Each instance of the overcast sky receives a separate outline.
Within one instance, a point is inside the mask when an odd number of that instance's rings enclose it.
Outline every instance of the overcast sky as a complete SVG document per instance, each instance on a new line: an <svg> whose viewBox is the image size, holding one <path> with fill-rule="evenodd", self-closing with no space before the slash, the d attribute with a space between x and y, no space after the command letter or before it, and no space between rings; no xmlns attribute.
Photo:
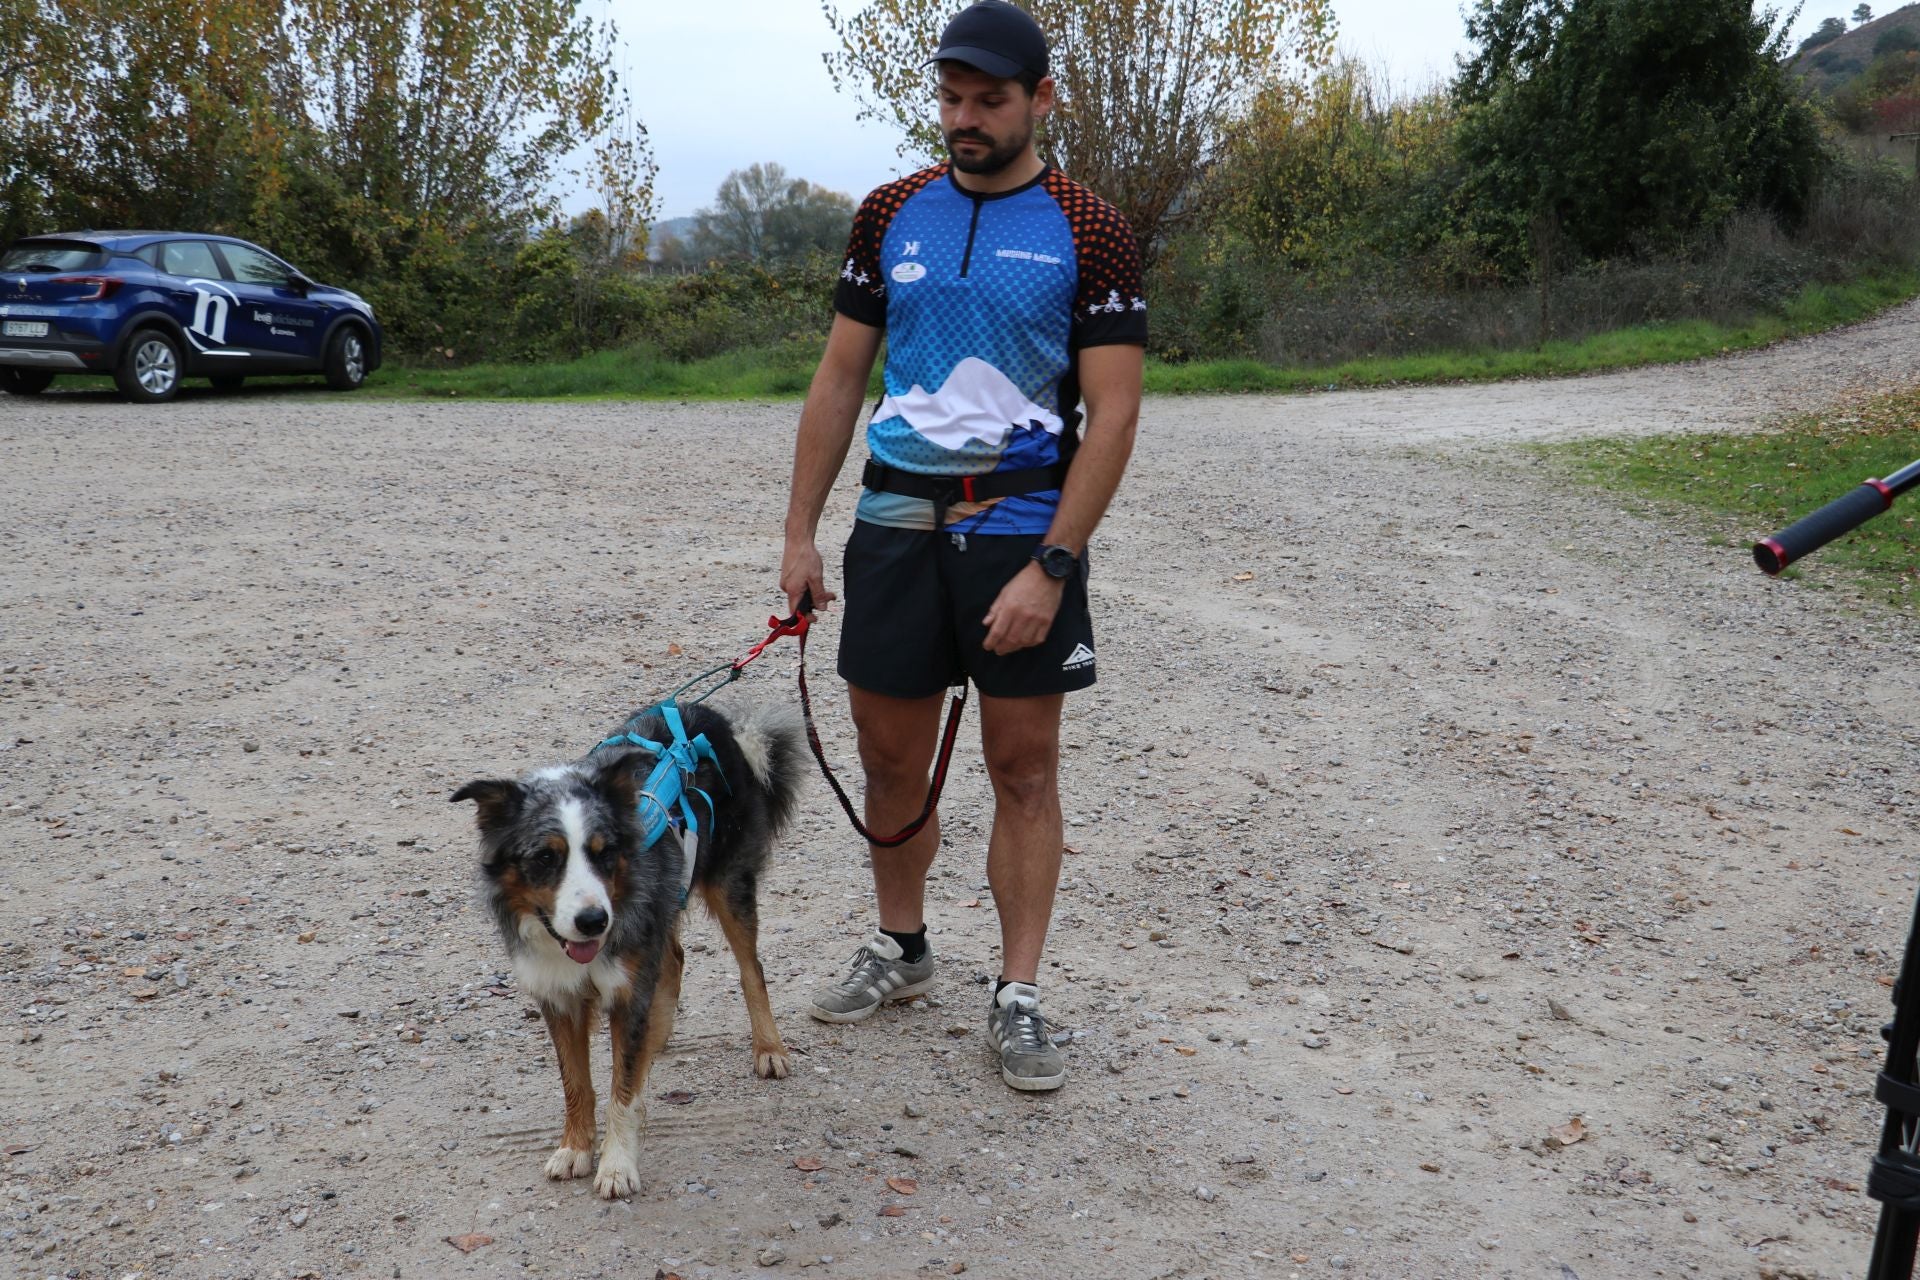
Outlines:
<svg viewBox="0 0 1920 1280"><path fill-rule="evenodd" d="M835 92L820 58L833 41L817 0L600 0L626 39L629 86L659 162L657 213L663 218L684 216L707 204L727 172L760 161L780 162L790 173L858 197L905 168L895 153L893 129L856 122L854 101ZM1451 74L1454 57L1467 48L1459 0L1334 0L1343 50L1386 68L1396 86L1417 87ZM1824 18L1851 12L1855 0L1810 0L1794 31L1797 39ZM838 0L843 13L857 10L864 0Z"/></svg>

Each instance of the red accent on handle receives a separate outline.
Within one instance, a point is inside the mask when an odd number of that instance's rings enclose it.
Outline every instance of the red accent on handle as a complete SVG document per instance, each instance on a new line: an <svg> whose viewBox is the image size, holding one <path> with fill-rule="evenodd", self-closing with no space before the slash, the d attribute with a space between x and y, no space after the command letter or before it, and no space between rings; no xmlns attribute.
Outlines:
<svg viewBox="0 0 1920 1280"><path fill-rule="evenodd" d="M786 636L804 637L810 627L812 619L804 613L798 613L785 619L770 616L768 622L771 634L752 647L732 664L732 670L737 673L779 639Z"/></svg>
<svg viewBox="0 0 1920 1280"><path fill-rule="evenodd" d="M1863 482L1864 484L1877 490L1882 498L1885 510L1891 510L1897 496L1893 488L1880 479L1874 478Z"/></svg>
<svg viewBox="0 0 1920 1280"><path fill-rule="evenodd" d="M1784 547L1773 538L1762 538L1758 544L1772 551L1775 561L1775 565L1767 571L1771 574L1777 574L1790 563L1791 558Z"/></svg>

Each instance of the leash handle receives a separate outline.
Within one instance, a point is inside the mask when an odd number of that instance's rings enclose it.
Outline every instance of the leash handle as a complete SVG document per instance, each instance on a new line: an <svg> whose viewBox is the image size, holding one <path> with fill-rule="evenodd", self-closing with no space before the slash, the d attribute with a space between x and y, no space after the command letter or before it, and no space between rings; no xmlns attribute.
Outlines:
<svg viewBox="0 0 1920 1280"><path fill-rule="evenodd" d="M812 623L811 614L813 610L811 593L809 588L803 595L799 607L794 614L784 619L770 616L768 620L770 634L752 647L732 663L729 681L737 677L745 667L779 639L789 635L798 637L804 647L804 638Z"/></svg>

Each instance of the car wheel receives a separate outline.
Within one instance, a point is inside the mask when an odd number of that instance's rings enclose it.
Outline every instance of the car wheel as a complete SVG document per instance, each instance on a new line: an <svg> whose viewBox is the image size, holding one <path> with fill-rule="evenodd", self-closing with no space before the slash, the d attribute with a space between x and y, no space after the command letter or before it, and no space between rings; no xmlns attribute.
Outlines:
<svg viewBox="0 0 1920 1280"><path fill-rule="evenodd" d="M172 399L178 391L182 372L182 359L178 342L159 329L143 329L133 335L114 374L117 386L128 399L143 403L159 403Z"/></svg>
<svg viewBox="0 0 1920 1280"><path fill-rule="evenodd" d="M24 396L37 395L51 385L55 375L49 371L34 369L0 368L0 389L8 394Z"/></svg>
<svg viewBox="0 0 1920 1280"><path fill-rule="evenodd" d="M211 385L217 390L224 392L229 392L237 390L244 384L245 378L241 375L217 375L210 378Z"/></svg>
<svg viewBox="0 0 1920 1280"><path fill-rule="evenodd" d="M368 357L366 338L359 328L347 325L336 331L329 342L324 368L328 385L337 390L354 390L359 388L366 378Z"/></svg>

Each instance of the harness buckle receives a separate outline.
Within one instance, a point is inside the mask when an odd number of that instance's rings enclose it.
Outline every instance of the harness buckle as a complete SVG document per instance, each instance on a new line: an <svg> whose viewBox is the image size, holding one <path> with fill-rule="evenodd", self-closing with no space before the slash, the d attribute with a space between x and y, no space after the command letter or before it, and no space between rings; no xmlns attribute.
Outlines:
<svg viewBox="0 0 1920 1280"><path fill-rule="evenodd" d="M960 490L963 500L969 504L974 503L978 500L975 494L975 477L971 476L961 477Z"/></svg>

